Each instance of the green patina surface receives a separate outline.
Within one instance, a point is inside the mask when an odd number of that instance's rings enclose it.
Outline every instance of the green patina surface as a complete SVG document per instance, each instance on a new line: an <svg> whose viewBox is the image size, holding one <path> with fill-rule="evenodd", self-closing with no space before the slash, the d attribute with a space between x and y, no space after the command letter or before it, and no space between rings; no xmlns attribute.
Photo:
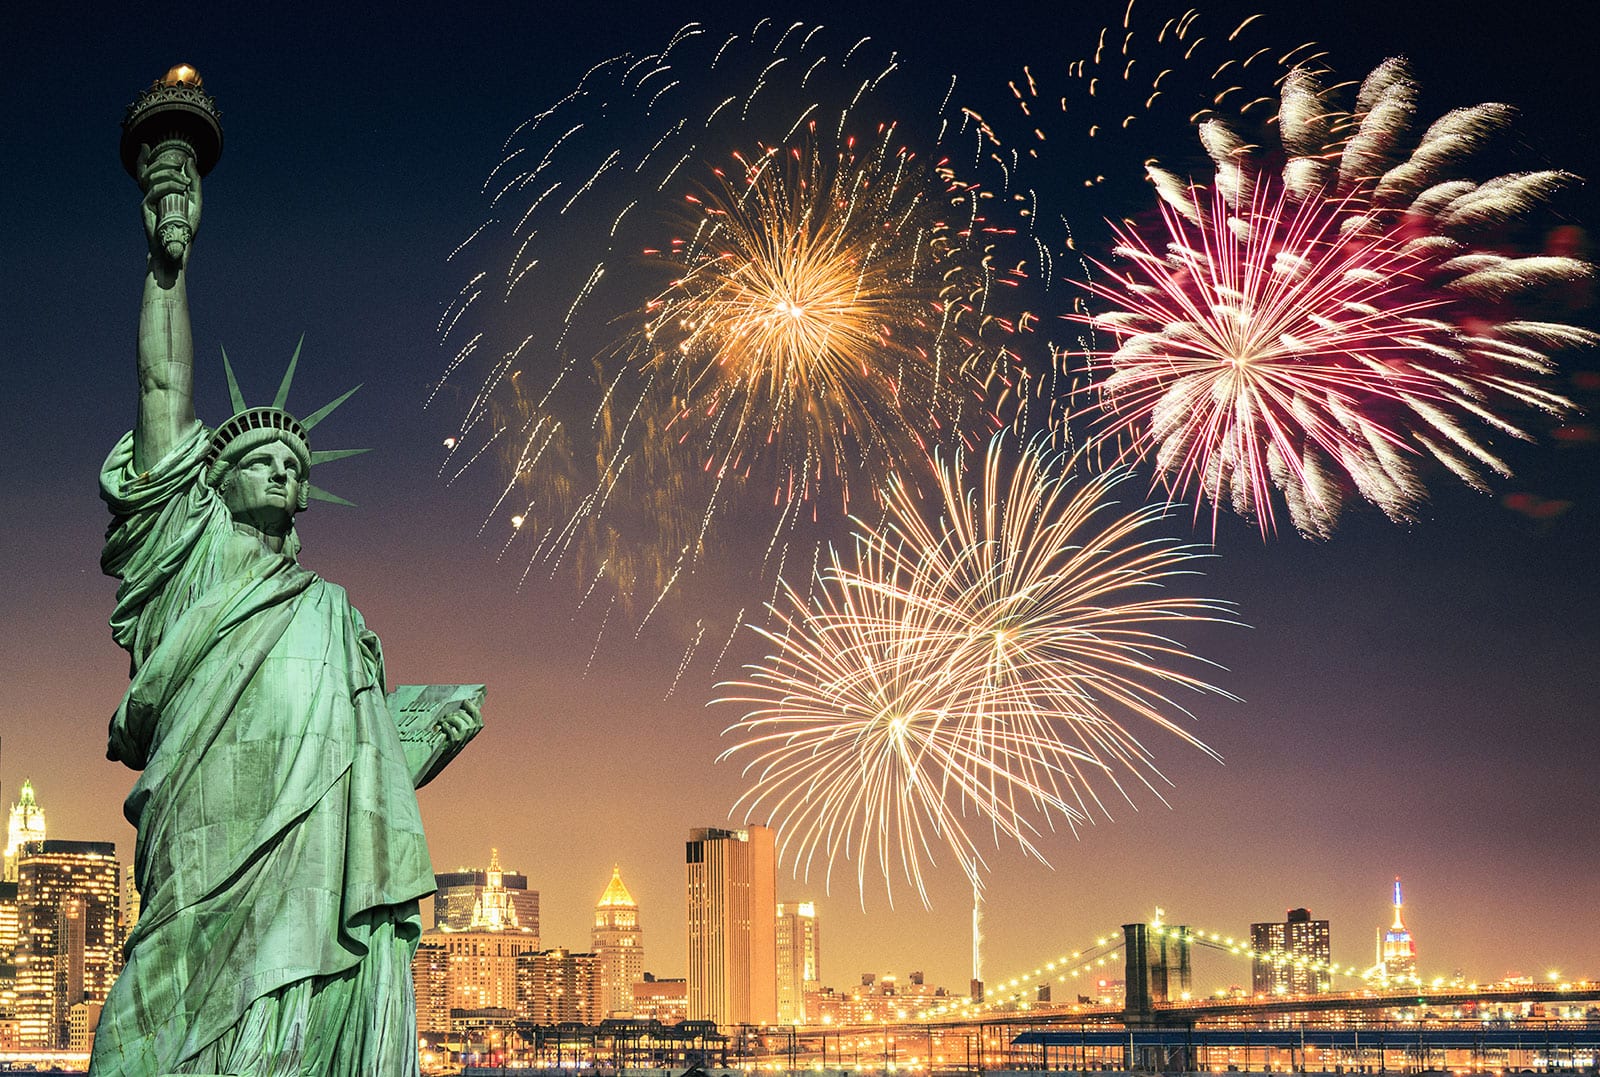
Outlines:
<svg viewBox="0 0 1600 1077"><path fill-rule="evenodd" d="M288 378L273 407L276 434L225 423L215 432L193 418L191 345L184 280L189 248L164 242L154 208L182 198L192 239L200 218L199 176L183 153L166 150L138 161L150 255L139 322L139 423L114 447L101 472L101 495L113 514L101 566L120 581L110 627L131 658L131 684L111 723L108 755L141 772L124 807L137 832L135 871L143 910L129 941L128 960L102 1013L90 1067L97 1077L177 1074L402 1076L419 1068L409 964L421 929L417 901L435 888L415 793L480 730L479 690L440 691L443 703L402 741L388 695L380 643L340 588L298 565L294 515L306 505L311 462L304 424L283 410Z"/></svg>

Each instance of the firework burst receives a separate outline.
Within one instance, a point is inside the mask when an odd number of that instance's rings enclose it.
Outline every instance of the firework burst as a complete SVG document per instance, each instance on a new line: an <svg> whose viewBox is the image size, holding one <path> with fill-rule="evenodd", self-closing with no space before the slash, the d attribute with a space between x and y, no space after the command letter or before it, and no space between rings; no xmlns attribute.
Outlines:
<svg viewBox="0 0 1600 1077"><path fill-rule="evenodd" d="M853 561L834 556L808 601L790 587L775 627L760 630L775 650L723 699L750 708L727 732L740 740L721 757L742 759L751 787L737 807L772 818L783 835L780 854L800 871L854 859L862 894L870 864L890 883L897 868L927 902L922 865L947 848L976 889L985 863L976 835L986 830L1043 860L1037 839L1060 822L1070 829L1108 814L1104 790L1131 801L1130 782L1155 792L1164 781L1148 749L1128 726L1149 724L1203 748L1180 720L1188 715L1172 693L1219 691L1184 668L1198 661L1168 633L1204 620L1231 621L1227 606L1169 592L1176 579L1193 573L1198 552L1155 535L1165 505L1119 511L1110 498L1123 473L1102 473L1073 486L1052 471L1066 460L1010 451L1000 437L991 442L978 483L966 482L961 465L939 467L938 493L930 507L905 483L890 488L884 526L858 530Z"/></svg>
<svg viewBox="0 0 1600 1077"><path fill-rule="evenodd" d="M964 85L967 112L979 123L992 164L1024 183L1043 172L1049 176L1050 197L1035 209L1042 220L1034 224L1061 257L1035 259L1043 269L1059 269L1061 280L1092 281L1097 273L1081 251L1104 249L1112 238L1101 223L1141 211L1146 204L1134 180L1145 167L1185 143L1194 123L1223 109L1250 115L1269 112L1279 85L1294 64L1314 62L1321 54L1313 41L1290 46L1277 39L1265 15L1221 21L1194 7L1182 12L1129 0L1119 22L1082 35L1080 48L1063 50L1051 63L1025 65L1004 83L1007 94L980 101L971 82ZM1078 444L1072 416L1088 399L1083 374L1070 360L1073 346L1061 340L1051 345L1057 360L1031 380L1040 397L1032 407L1038 430L1051 430L1064 447ZM1082 294L1072 290L1054 304L1082 313L1089 309ZM1047 292L1058 282L1045 278Z"/></svg>
<svg viewBox="0 0 1600 1077"><path fill-rule="evenodd" d="M832 156L801 146L767 151L693 203L702 210L691 236L660 256L679 276L653 303L636 357L662 376L676 406L667 432L698 455L702 470L750 473L767 459L765 485L774 504L822 497L830 484L840 492L829 500L848 511L850 486L869 487L874 477L898 470L941 440L984 435L997 420L972 405L977 374L994 374L997 354L984 348L983 318L972 299L988 285L979 260L964 258L962 235L932 209L949 209L940 181L894 141L894 128L886 127L867 146L848 145ZM679 464L669 452L664 471Z"/></svg>
<svg viewBox="0 0 1600 1077"><path fill-rule="evenodd" d="M900 61L862 41L834 41L819 28L763 22L750 32L721 38L691 24L656 55L617 57L592 69L573 93L517 131L485 185L492 215L453 257L478 265L439 323L454 352L440 380L466 404L447 442L446 475L464 480L478 461L497 465L501 481L483 525L545 575L567 569L585 590L626 608L641 629L670 595L689 587L735 515L745 543L751 516L765 514L771 537L750 574L773 581L786 565L815 560L819 528L840 520L876 476L934 445L987 434L1015 386L1010 338L1030 317L1007 303L1023 271L993 255L996 238L1016 230L992 221L1022 204L956 174L946 144L980 137L971 121L935 108L914 126L887 121L881 85L893 82Z"/></svg>
<svg viewBox="0 0 1600 1077"><path fill-rule="evenodd" d="M1200 125L1201 141L1218 168L1208 190L1153 166L1149 172L1162 200L1161 252L1136 228L1119 228L1117 251L1126 261L1088 289L1113 309L1082 320L1110 334L1116 347L1090 350L1106 420L1102 436L1125 436L1173 492L1255 519L1264 535L1273 531L1278 497L1303 535L1329 536L1350 494L1359 495L1397 521L1412 520L1426 493L1420 464L1432 459L1475 488L1487 489L1487 473L1510 474L1494 435L1528 439L1529 433L1505 414L1514 409L1563 414L1569 401L1541 385L1556 349L1592 344L1597 336L1573 325L1530 318L1526 310L1550 285L1586 277L1591 267L1572 258L1505 253L1516 224L1573 177L1559 172L1517 173L1478 183L1460 176L1487 138L1510 123L1510 109L1490 104L1452 112L1414 137L1415 87L1403 62L1390 60L1363 82L1353 114L1330 111L1316 76L1302 69L1285 82L1278 119L1283 153L1281 171L1266 167L1270 157L1218 120Z"/></svg>

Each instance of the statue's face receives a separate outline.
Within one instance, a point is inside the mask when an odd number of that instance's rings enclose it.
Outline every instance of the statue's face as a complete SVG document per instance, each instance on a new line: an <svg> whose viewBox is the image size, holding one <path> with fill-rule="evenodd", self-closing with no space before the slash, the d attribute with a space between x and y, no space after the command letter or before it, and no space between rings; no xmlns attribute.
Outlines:
<svg viewBox="0 0 1600 1077"><path fill-rule="evenodd" d="M251 450L229 469L222 481L218 492L235 520L252 525L269 534L282 534L287 530L294 514L299 509L301 486L306 480L295 452L284 442L273 442Z"/></svg>

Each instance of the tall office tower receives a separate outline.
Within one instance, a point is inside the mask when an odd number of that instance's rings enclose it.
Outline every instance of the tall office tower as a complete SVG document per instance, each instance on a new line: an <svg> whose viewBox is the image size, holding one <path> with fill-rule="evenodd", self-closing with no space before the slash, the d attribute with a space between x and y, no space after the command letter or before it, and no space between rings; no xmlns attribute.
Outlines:
<svg viewBox="0 0 1600 1077"><path fill-rule="evenodd" d="M817 989L819 978L818 927L815 906L812 902L778 903L776 917L777 985L777 1021L787 1024L807 1024L811 1018L806 1007L806 996Z"/></svg>
<svg viewBox="0 0 1600 1077"><path fill-rule="evenodd" d="M46 837L44 812L37 804L31 782L25 780L22 784L18 800L10 809L7 840L3 865L3 880L15 882L18 878L18 862L24 843L44 841Z"/></svg>
<svg viewBox="0 0 1600 1077"><path fill-rule="evenodd" d="M525 952L517 958L517 1012L524 1019L540 1025L553 1025L565 1022L575 1022L588 1025L598 1024L602 1017L599 984L599 964L597 955L590 953L574 953L558 948L549 950Z"/></svg>
<svg viewBox="0 0 1600 1077"><path fill-rule="evenodd" d="M692 830L686 846L688 906L688 1015L690 1020L710 1020L723 1024L770 1023L776 1020L776 873L773 830L761 825L737 830L706 828Z"/></svg>
<svg viewBox="0 0 1600 1077"><path fill-rule="evenodd" d="M620 878L620 867L614 867L613 875L596 906L591 938L593 951L598 962L600 1009L601 1016L627 1016L634 1014L633 985L643 980L643 956L642 933L638 920L638 907Z"/></svg>
<svg viewBox="0 0 1600 1077"><path fill-rule="evenodd" d="M1393 887L1393 924L1383 934L1378 957L1385 982L1398 985L1415 982L1417 977L1416 947L1413 939L1402 918L1402 898L1400 878L1396 876Z"/></svg>
<svg viewBox="0 0 1600 1077"><path fill-rule="evenodd" d="M18 938L17 882L13 881L0 881L0 965L11 965L14 961Z"/></svg>
<svg viewBox="0 0 1600 1077"><path fill-rule="evenodd" d="M113 843L45 840L23 846L18 861L17 1013L21 1046L48 1049L67 1047L70 1043L72 1006L81 1003L102 1004L121 964L118 930L120 871Z"/></svg>
<svg viewBox="0 0 1600 1077"><path fill-rule="evenodd" d="M504 874L498 860L498 849L492 849L490 864L485 874L485 884L477 890L468 928L474 931L514 931L523 930L513 899L513 891L504 884ZM531 924L527 930L533 932Z"/></svg>
<svg viewBox="0 0 1600 1077"><path fill-rule="evenodd" d="M1252 991L1256 994L1278 994L1297 995L1326 993L1331 990L1331 952L1329 922L1325 920L1312 920L1306 908L1288 910L1284 923L1251 923L1251 948L1255 955L1252 959Z"/></svg>
<svg viewBox="0 0 1600 1077"><path fill-rule="evenodd" d="M434 928L447 931L462 931L471 929L476 916L481 924L498 923L539 936L539 891L529 889L527 877L519 873L502 870L496 849L492 851L488 870L462 869L455 872L436 874L437 892L434 899ZM485 890L493 890L485 903Z"/></svg>
<svg viewBox="0 0 1600 1077"><path fill-rule="evenodd" d="M450 1029L450 1016L449 965L447 948L426 934L413 957L411 968L419 1033L447 1033Z"/></svg>
<svg viewBox="0 0 1600 1077"><path fill-rule="evenodd" d="M1279 965L1275 959L1287 952L1286 937L1286 924L1277 922L1260 922L1250 924L1252 995L1276 994L1280 981L1278 974Z"/></svg>
<svg viewBox="0 0 1600 1077"><path fill-rule="evenodd" d="M13 881L0 881L0 1049L14 1049L18 1046L15 1026L17 993L17 969L15 964L18 926L17 883Z"/></svg>

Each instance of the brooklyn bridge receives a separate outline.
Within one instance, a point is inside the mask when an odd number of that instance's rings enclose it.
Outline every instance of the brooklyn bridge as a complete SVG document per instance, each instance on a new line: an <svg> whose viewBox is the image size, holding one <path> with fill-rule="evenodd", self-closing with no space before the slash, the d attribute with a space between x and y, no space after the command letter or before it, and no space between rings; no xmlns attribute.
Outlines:
<svg viewBox="0 0 1600 1077"><path fill-rule="evenodd" d="M973 999L938 998L862 1020L793 1025L724 1025L621 1020L522 1029L524 1054L551 1070L594 1066L612 1073L637 1071L776 1072L842 1077L870 1074L994 1074L1021 1072L1197 1073L1204 1072L1430 1073L1595 1072L1600 1049L1600 982L1525 981L1487 985L1413 977L1397 982L1374 972L1253 950L1243 941L1164 922L1155 922L1127 924L1083 947L997 982ZM1300 994L1228 992L1197 996L1192 987L1195 954L1224 954L1246 978L1254 961L1298 963L1343 989ZM1120 964L1123 1001L1104 1003L1074 989L1090 972L1115 972ZM483 1043L485 1057L495 1059L499 1044Z"/></svg>

